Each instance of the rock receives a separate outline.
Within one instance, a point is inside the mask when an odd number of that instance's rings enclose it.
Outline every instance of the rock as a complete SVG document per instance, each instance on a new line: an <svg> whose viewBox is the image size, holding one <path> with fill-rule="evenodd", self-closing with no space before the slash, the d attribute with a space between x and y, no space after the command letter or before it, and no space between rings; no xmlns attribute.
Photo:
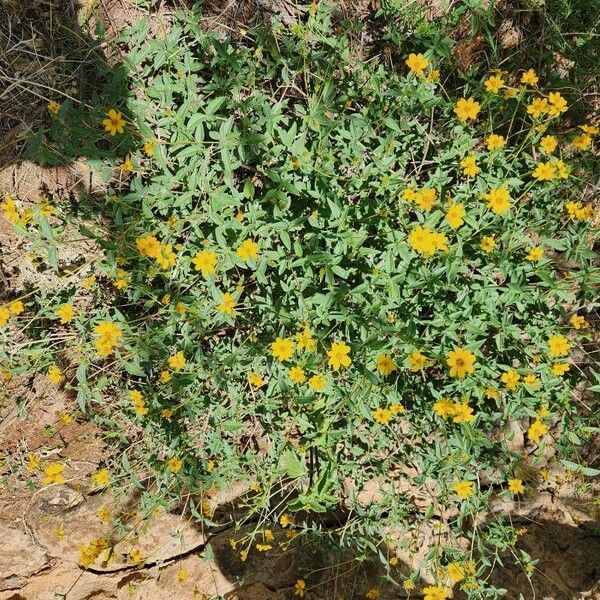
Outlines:
<svg viewBox="0 0 600 600"><path fill-rule="evenodd" d="M48 567L45 551L38 546L30 536L19 530L0 523L0 539L3 543L0 547L0 590L17 589L23 587L29 577L38 573Z"/></svg>

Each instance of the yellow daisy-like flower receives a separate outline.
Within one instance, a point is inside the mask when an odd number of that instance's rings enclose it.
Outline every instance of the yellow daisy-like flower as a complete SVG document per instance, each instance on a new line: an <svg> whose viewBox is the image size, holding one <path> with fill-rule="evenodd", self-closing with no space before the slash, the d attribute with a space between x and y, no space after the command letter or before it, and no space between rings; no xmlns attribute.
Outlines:
<svg viewBox="0 0 600 600"><path fill-rule="evenodd" d="M549 350L548 355L552 358L558 357L567 356L571 347L570 341L565 337L561 335L556 335L549 338L548 342L548 346Z"/></svg>
<svg viewBox="0 0 600 600"><path fill-rule="evenodd" d="M569 363L557 363L553 365L552 364L551 370L552 374L559 377L563 375L567 372L569 371L570 367Z"/></svg>
<svg viewBox="0 0 600 600"><path fill-rule="evenodd" d="M496 247L496 242L493 236L484 236L481 241L480 243L480 247L484 252L489 253L493 251Z"/></svg>
<svg viewBox="0 0 600 600"><path fill-rule="evenodd" d="M122 334L120 327L116 323L109 321L105 321L98 324L93 330L96 336L94 343L98 352L101 357L105 357L110 355L118 344Z"/></svg>
<svg viewBox="0 0 600 600"><path fill-rule="evenodd" d="M521 83L527 85L531 85L533 86L537 84L539 80L539 78L536 73L533 69L529 69L521 75Z"/></svg>
<svg viewBox="0 0 600 600"><path fill-rule="evenodd" d="M449 224L451 228L456 229L460 227L464 224L464 217L466 213L463 203L452 202L449 206L445 216L445 220Z"/></svg>
<svg viewBox="0 0 600 600"><path fill-rule="evenodd" d="M551 135L548 135L541 138L540 142L540 146L544 153L548 154L552 154L556 148L558 144L557 138Z"/></svg>
<svg viewBox="0 0 600 600"><path fill-rule="evenodd" d="M53 364L48 369L48 377L53 384L58 385L63 382L65 378L62 372L58 366Z"/></svg>
<svg viewBox="0 0 600 600"><path fill-rule="evenodd" d="M296 345L299 351L304 350L308 352L314 351L316 347L316 341L313 337L309 329L306 326L303 330L299 331L296 335Z"/></svg>
<svg viewBox="0 0 600 600"><path fill-rule="evenodd" d="M196 271L200 271L204 277L214 274L218 258L216 253L208 250L198 252L192 259L192 262Z"/></svg>
<svg viewBox="0 0 600 600"><path fill-rule="evenodd" d="M75 315L74 309L72 305L68 303L63 303L65 304L60 305L56 312L57 317L59 317L61 324L66 324L72 321Z"/></svg>
<svg viewBox="0 0 600 600"><path fill-rule="evenodd" d="M155 145L152 141L146 141L143 145L143 150L147 157L151 157L154 155Z"/></svg>
<svg viewBox="0 0 600 600"><path fill-rule="evenodd" d="M542 436L548 432L548 427L537 418L530 426L527 434L529 439L535 444L539 444Z"/></svg>
<svg viewBox="0 0 600 600"><path fill-rule="evenodd" d="M325 376L318 374L316 374L309 379L309 385L312 390L316 392L323 391L327 385L327 380Z"/></svg>
<svg viewBox="0 0 600 600"><path fill-rule="evenodd" d="M334 371L338 371L342 367L348 368L352 362L350 356L349 357L350 348L345 342L334 342L327 354L329 358L328 363Z"/></svg>
<svg viewBox="0 0 600 600"><path fill-rule="evenodd" d="M12 315L17 316L23 313L25 309L23 302L20 300L15 300L10 303L8 307L9 310Z"/></svg>
<svg viewBox="0 0 600 600"><path fill-rule="evenodd" d="M521 377L517 371L511 369L501 375L501 380L509 390L514 391L516 390L519 384Z"/></svg>
<svg viewBox="0 0 600 600"><path fill-rule="evenodd" d="M463 480L454 484L452 487L453 490L460 499L467 499L473 495L474 491L474 486L472 481Z"/></svg>
<svg viewBox="0 0 600 600"><path fill-rule="evenodd" d="M238 255L243 261L247 261L251 259L256 260L258 259L259 251L259 247L257 243L252 240L253 239L248 238L242 242L236 251Z"/></svg>
<svg viewBox="0 0 600 600"><path fill-rule="evenodd" d="M510 209L511 196L507 188L503 186L501 187L492 189L483 196L487 201L489 209L495 214L502 214Z"/></svg>
<svg viewBox="0 0 600 600"><path fill-rule="evenodd" d="M294 595L300 597L304 597L306 586L305 580L299 579L295 582L294 589Z"/></svg>
<svg viewBox="0 0 600 600"><path fill-rule="evenodd" d="M508 479L508 488L511 493L515 495L524 493L525 489L523 483L521 479L516 478L514 479Z"/></svg>
<svg viewBox="0 0 600 600"><path fill-rule="evenodd" d="M408 365L411 371L416 372L420 371L422 369L426 366L427 360L425 356L421 352L417 350L413 350L409 355L408 360Z"/></svg>
<svg viewBox="0 0 600 600"><path fill-rule="evenodd" d="M473 155L468 155L460 161L460 167L462 168L463 174L469 177L473 177L477 175L481 170L477 165L477 158Z"/></svg>
<svg viewBox="0 0 600 600"><path fill-rule="evenodd" d="M568 105L566 99L558 92L550 92L548 96L548 114L552 117L558 116L568 110Z"/></svg>
<svg viewBox="0 0 600 600"><path fill-rule="evenodd" d="M180 471L183 465L183 461L176 456L172 456L174 457L169 458L166 463L168 468L171 472L176 473Z"/></svg>
<svg viewBox="0 0 600 600"><path fill-rule="evenodd" d="M250 385L256 388L259 388L263 386L266 382L265 380L260 373L255 372L251 372L248 376L247 378Z"/></svg>
<svg viewBox="0 0 600 600"><path fill-rule="evenodd" d="M499 75L493 75L487 79L484 83L486 90L491 93L497 94L500 90L504 86L505 82Z"/></svg>
<svg viewBox="0 0 600 600"><path fill-rule="evenodd" d="M589 324L585 318L585 317L577 315L573 315L570 319L570 323L573 328L578 330L586 328L590 325Z"/></svg>
<svg viewBox="0 0 600 600"><path fill-rule="evenodd" d="M122 134L124 131L125 125L125 121L122 116L121 112L114 109L110 109L106 114L106 118L102 120L102 123L106 132L110 134L111 136L115 136L117 133Z"/></svg>
<svg viewBox="0 0 600 600"><path fill-rule="evenodd" d="M457 347L450 351L447 356L447 364L450 368L450 376L462 379L468 374L472 374L475 370L476 357L473 353L463 348Z"/></svg>
<svg viewBox="0 0 600 600"><path fill-rule="evenodd" d="M586 132L575 137L572 141L574 147L580 150L585 150L591 147L592 143L592 139L591 135L587 134Z"/></svg>
<svg viewBox="0 0 600 600"><path fill-rule="evenodd" d="M46 485L53 484L64 484L65 480L63 474L64 469L64 465L59 463L52 463L44 468L44 472L45 476L43 479L43 483Z"/></svg>
<svg viewBox="0 0 600 600"><path fill-rule="evenodd" d="M59 110L60 112L61 105L55 101L50 101L47 105L47 107L48 111L54 115L58 114Z"/></svg>
<svg viewBox="0 0 600 600"><path fill-rule="evenodd" d="M486 141L487 148L490 152L501 148L506 145L506 139L501 135L494 134L490 134Z"/></svg>
<svg viewBox="0 0 600 600"><path fill-rule="evenodd" d="M457 116L460 120L464 122L468 120L475 120L477 116L480 111L480 104L471 97L467 98L460 98L457 102L455 106L454 111Z"/></svg>
<svg viewBox="0 0 600 600"><path fill-rule="evenodd" d="M303 384L306 380L306 375L304 369L301 367L296 366L288 369L288 375L290 379L293 383L299 384Z"/></svg>
<svg viewBox="0 0 600 600"><path fill-rule="evenodd" d="M382 375L386 376L390 374L396 370L396 366L392 357L388 354L379 354L376 359L376 368Z"/></svg>
<svg viewBox="0 0 600 600"><path fill-rule="evenodd" d="M294 341L289 338L285 338L277 337L275 341L271 343L271 352L272 356L281 362L288 360L293 356L294 352Z"/></svg>
<svg viewBox="0 0 600 600"><path fill-rule="evenodd" d="M411 52L405 62L411 72L412 72L419 76L424 76L424 70L430 65L429 61L425 58L423 54L420 53L416 54Z"/></svg>
<svg viewBox="0 0 600 600"><path fill-rule="evenodd" d="M531 262L535 262L540 260L544 255L544 250L541 246L537 246L530 249L526 257L527 260Z"/></svg>
<svg viewBox="0 0 600 600"><path fill-rule="evenodd" d="M372 414L375 421L382 425L386 425L390 422L393 417L392 412L388 409L379 407L374 410Z"/></svg>
<svg viewBox="0 0 600 600"><path fill-rule="evenodd" d="M103 468L95 473L92 477L92 481L93 485L98 486L107 486L110 481L110 473L107 468Z"/></svg>
<svg viewBox="0 0 600 600"><path fill-rule="evenodd" d="M540 161L536 166L533 172L532 171L532 176L539 181L549 181L555 178L556 172L556 168L554 164L547 162Z"/></svg>
<svg viewBox="0 0 600 600"><path fill-rule="evenodd" d="M423 595L423 600L447 600L448 594L445 589L440 586L428 586L424 587L422 591Z"/></svg>
<svg viewBox="0 0 600 600"><path fill-rule="evenodd" d="M238 313L235 309L237 304L235 298L229 293L223 293L222 298L220 303L217 307L217 311L228 316L233 317Z"/></svg>
<svg viewBox="0 0 600 600"><path fill-rule="evenodd" d="M548 112L548 101L544 98L534 98L526 107L527 112L533 119L537 119Z"/></svg>

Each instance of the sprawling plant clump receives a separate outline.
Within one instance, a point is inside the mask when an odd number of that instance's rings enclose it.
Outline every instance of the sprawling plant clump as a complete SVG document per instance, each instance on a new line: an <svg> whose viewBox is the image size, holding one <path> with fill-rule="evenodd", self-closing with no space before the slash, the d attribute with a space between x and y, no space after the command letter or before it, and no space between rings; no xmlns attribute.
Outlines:
<svg viewBox="0 0 600 600"><path fill-rule="evenodd" d="M80 229L104 249L81 288L66 287L61 298L29 297L42 316L27 325L42 343L60 328L70 353L54 339L41 364L55 383L76 391L82 410L95 414L128 445L122 467L139 477L152 473L154 498L175 498L244 480L255 481L247 508L264 522L279 521L303 531L306 514L347 507L346 538L374 547L392 546L392 532L413 530L441 515L447 537L419 569L398 576L391 559L389 575L411 589L427 571L436 581L428 587L431 598L445 598L444 586L457 581L468 593L481 594L489 555L513 543L510 528L471 528L471 516L484 512L494 494L524 494L528 483L519 474L524 455L509 450L510 425L521 424L533 462L554 444L568 458L589 432L576 414L573 391L582 374L570 354L584 340L598 276L593 249L595 211L581 196L593 166L596 128L585 122L570 123L567 93L548 88L532 69L509 73L499 70L459 82L449 60L433 49L406 54L400 65L356 61L345 34L331 29L327 7L319 6L300 25L248 32L245 44L234 44L203 32L188 14L164 39L150 39L143 24L127 35L132 96L124 105L96 107L95 140L118 144L120 136L133 136L137 149L122 157L118 186L101 203L101 219ZM27 234L59 245L67 216L47 204L28 214L15 199L5 198L2 211ZM46 157L58 148L69 105L51 104L51 123L38 140ZM0 310L3 337L20 317L8 304ZM363 502L357 493L372 481L380 482L377 502ZM416 508L410 490L426 490L427 508ZM6 352L6 374L20 366L18 352ZM84 311L79 305L81 293L94 296ZM199 507L197 517L210 521L210 512ZM251 537L238 550L253 551ZM379 553L385 562L395 553L388 549Z"/></svg>

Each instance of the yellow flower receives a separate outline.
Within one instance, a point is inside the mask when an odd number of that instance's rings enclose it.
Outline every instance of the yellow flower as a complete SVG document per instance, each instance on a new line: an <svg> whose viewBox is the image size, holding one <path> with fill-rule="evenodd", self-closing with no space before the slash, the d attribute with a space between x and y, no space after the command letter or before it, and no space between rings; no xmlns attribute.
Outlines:
<svg viewBox="0 0 600 600"><path fill-rule="evenodd" d="M56 312L57 315L60 319L61 324L66 324L72 321L75 315L74 309L72 305L67 303L63 303L65 304L60 305Z"/></svg>
<svg viewBox="0 0 600 600"><path fill-rule="evenodd" d="M453 416L455 412L455 405L450 399L446 398L442 398L435 403L434 402L433 408L434 412L440 417L445 418Z"/></svg>
<svg viewBox="0 0 600 600"><path fill-rule="evenodd" d="M527 260L533 262L539 261L543 256L544 254L544 249L539 246L535 246L537 247L532 247L529 251L526 257Z"/></svg>
<svg viewBox="0 0 600 600"><path fill-rule="evenodd" d="M117 345L122 335L122 332L120 328L116 323L109 321L105 321L98 324L93 330L97 337L94 343L98 352L101 357L109 356Z"/></svg>
<svg viewBox="0 0 600 600"><path fill-rule="evenodd" d="M460 166L463 170L463 174L469 177L473 177L478 174L482 170L477 166L476 157L473 155L468 155L460 161Z"/></svg>
<svg viewBox="0 0 600 600"><path fill-rule="evenodd" d="M126 173L131 172L133 171L134 167L133 163L132 162L128 157L127 159L123 161L120 165L120 170Z"/></svg>
<svg viewBox="0 0 600 600"><path fill-rule="evenodd" d="M131 561L137 564L143 562L143 557L142 553L140 549L132 549L129 554L129 559L130 557Z"/></svg>
<svg viewBox="0 0 600 600"><path fill-rule="evenodd" d="M63 424L68 425L74 422L74 418L71 414L67 413L63 413L65 414L61 415L61 420Z"/></svg>
<svg viewBox="0 0 600 600"><path fill-rule="evenodd" d="M58 385L65 379L63 373L58 366L53 364L48 369L48 376L50 380L53 384Z"/></svg>
<svg viewBox="0 0 600 600"><path fill-rule="evenodd" d="M571 326L575 329L579 330L580 329L586 328L590 325L589 324L585 318L585 317L577 315L573 315L570 320Z"/></svg>
<svg viewBox="0 0 600 600"><path fill-rule="evenodd" d="M403 583L403 586L404 590L409 591L409 592L415 589L416 585L412 579L405 579Z"/></svg>
<svg viewBox="0 0 600 600"><path fill-rule="evenodd" d="M334 342L327 354L329 358L328 363L335 372L342 367L348 368L352 362L349 356L350 348L345 342Z"/></svg>
<svg viewBox="0 0 600 600"><path fill-rule="evenodd" d="M551 367L551 371L553 375L557 376L561 376L564 375L568 370L569 372L570 367L569 363L556 363Z"/></svg>
<svg viewBox="0 0 600 600"><path fill-rule="evenodd" d="M285 338L277 337L275 341L271 343L271 352L272 356L281 362L288 360L293 356L294 352L294 344L293 340L289 338Z"/></svg>
<svg viewBox="0 0 600 600"><path fill-rule="evenodd" d="M98 486L105 486L109 484L110 480L110 474L108 469L104 468L96 472L92 477L92 481L93 485Z"/></svg>
<svg viewBox="0 0 600 600"><path fill-rule="evenodd" d="M526 109L528 114L532 116L532 118L536 119L548 112L548 101L544 98L535 98L527 105Z"/></svg>
<svg viewBox="0 0 600 600"><path fill-rule="evenodd" d="M161 371L159 375L159 379L161 383L166 383L170 381L172 377L170 373L168 371L164 370L162 371Z"/></svg>
<svg viewBox="0 0 600 600"><path fill-rule="evenodd" d="M11 315L9 308L4 306L0 306L0 327L4 327L9 320Z"/></svg>
<svg viewBox="0 0 600 600"><path fill-rule="evenodd" d="M523 378L523 382L527 385L531 386L535 386L539 384L539 379L535 374L531 373L529 374Z"/></svg>
<svg viewBox="0 0 600 600"><path fill-rule="evenodd" d="M451 377L463 378L468 374L472 374L475 369L474 365L476 361L476 358L474 354L464 348L456 347L447 354L447 365L451 368L449 373Z"/></svg>
<svg viewBox="0 0 600 600"><path fill-rule="evenodd" d="M54 115L58 114L59 111L61 107L61 105L55 101L50 101L47 105L47 107L48 111Z"/></svg>
<svg viewBox="0 0 600 600"><path fill-rule="evenodd" d="M307 327L300 331L296 334L296 345L299 350L313 351L316 347L316 341Z"/></svg>
<svg viewBox="0 0 600 600"><path fill-rule="evenodd" d="M501 375L501 380L509 390L514 391L517 389L521 376L517 371L511 369Z"/></svg>
<svg viewBox="0 0 600 600"><path fill-rule="evenodd" d="M508 479L508 488L511 493L515 495L524 493L525 490L521 479Z"/></svg>
<svg viewBox="0 0 600 600"><path fill-rule="evenodd" d="M34 474L38 470L41 465L41 462L38 456L34 453L29 453L26 467L29 474Z"/></svg>
<svg viewBox="0 0 600 600"><path fill-rule="evenodd" d="M299 579L295 582L294 589L294 594L295 596L304 597L306 586L305 580Z"/></svg>
<svg viewBox="0 0 600 600"><path fill-rule="evenodd" d="M481 241L480 243L480 247L484 252L488 253L492 252L495 248L496 244L495 240L493 236L484 236Z"/></svg>
<svg viewBox="0 0 600 600"><path fill-rule="evenodd" d="M186 364L186 359L182 351L178 351L177 353L173 355L168 358L168 364L173 370L178 371L182 369Z"/></svg>
<svg viewBox="0 0 600 600"><path fill-rule="evenodd" d="M556 173L556 169L555 165L549 162L544 162L540 161L536 166L533 172L532 171L532 176L539 181L549 181L555 178Z"/></svg>
<svg viewBox="0 0 600 600"><path fill-rule="evenodd" d="M156 259L162 269L167 269L176 265L176 254L174 253L170 244L161 244L159 256Z"/></svg>
<svg viewBox="0 0 600 600"><path fill-rule="evenodd" d="M215 272L218 258L216 252L205 250L204 251L200 251L193 257L192 262L196 271L201 271L204 277L211 275Z"/></svg>
<svg viewBox="0 0 600 600"><path fill-rule="evenodd" d="M102 122L105 130L112 136L116 135L117 133L122 134L125 126L125 122L120 112L114 109L110 109L106 114L106 118Z"/></svg>
<svg viewBox="0 0 600 600"><path fill-rule="evenodd" d="M234 297L229 293L223 293L221 301L217 308L218 312L233 317L238 313L235 309L236 305L236 301Z"/></svg>
<svg viewBox="0 0 600 600"><path fill-rule="evenodd" d="M427 360L425 356L418 350L413 350L410 354L408 358L408 365L411 371L417 372L424 368L426 364Z"/></svg>
<svg viewBox="0 0 600 600"><path fill-rule="evenodd" d="M366 600L378 600L380 597L380 592L378 588L371 588L366 592L365 596Z"/></svg>
<svg viewBox="0 0 600 600"><path fill-rule="evenodd" d="M288 375L290 379L293 383L300 384L304 383L306 380L306 376L303 368L296 366L288 369Z"/></svg>
<svg viewBox="0 0 600 600"><path fill-rule="evenodd" d="M257 551L262 552L268 551L268 550L272 549L272 546L269 544L263 544L257 543L255 547L256 547Z"/></svg>
<svg viewBox="0 0 600 600"><path fill-rule="evenodd" d="M87 289L91 288L94 284L96 280L96 275L92 275L88 277L82 282L83 287Z"/></svg>
<svg viewBox="0 0 600 600"><path fill-rule="evenodd" d="M579 135L574 138L572 142L575 148L581 150L585 150L591 147L592 143L592 137L588 134L584 133Z"/></svg>
<svg viewBox="0 0 600 600"><path fill-rule="evenodd" d="M495 388L490 387L486 388L485 393L486 398L492 400L492 399L496 399L500 394L500 392Z"/></svg>
<svg viewBox="0 0 600 600"><path fill-rule="evenodd" d="M511 197L507 188L503 186L503 187L491 189L484 197L488 203L488 208L495 214L502 214L508 210L509 210Z"/></svg>
<svg viewBox="0 0 600 600"><path fill-rule="evenodd" d="M521 75L521 83L528 85L533 85L531 86L538 84L539 78L534 70L530 68L530 69L525 72Z"/></svg>
<svg viewBox="0 0 600 600"><path fill-rule="evenodd" d="M447 565L447 572L448 576L452 582L458 582L462 581L465 577L465 569L459 562L453 562Z"/></svg>
<svg viewBox="0 0 600 600"><path fill-rule="evenodd" d="M570 167L561 160L556 160L554 164L557 171L557 177L560 179L568 179L570 171Z"/></svg>
<svg viewBox="0 0 600 600"><path fill-rule="evenodd" d="M327 379L323 375L317 374L309 378L309 385L313 391L319 392L324 390L327 384Z"/></svg>
<svg viewBox="0 0 600 600"><path fill-rule="evenodd" d="M505 138L502 135L492 134L488 136L486 142L488 151L491 151L499 149L505 146L506 142Z"/></svg>
<svg viewBox="0 0 600 600"><path fill-rule="evenodd" d="M449 207L444 218L453 229L457 229L465 223L463 217L467 214L462 203L458 203L452 202Z"/></svg>
<svg viewBox="0 0 600 600"><path fill-rule="evenodd" d="M289 514L285 513L280 516L279 522L281 527L285 528L291 525L294 525L294 522L292 518Z"/></svg>
<svg viewBox="0 0 600 600"><path fill-rule="evenodd" d="M52 463L44 468L44 472L45 476L42 482L47 485L50 484L64 484L65 480L63 476L64 467L65 466L59 463Z"/></svg>
<svg viewBox="0 0 600 600"><path fill-rule="evenodd" d="M530 426L527 434L529 439L536 444L539 444L541 437L548 432L548 427L537 418Z"/></svg>
<svg viewBox="0 0 600 600"><path fill-rule="evenodd" d="M131 390L129 394L130 399L134 407L136 414L143 416L149 412L146 406L144 398L140 391L136 390Z"/></svg>
<svg viewBox="0 0 600 600"><path fill-rule="evenodd" d="M455 106L454 111L458 118L462 121L466 121L470 119L475 120L480 110L480 104L471 97L467 98L469 99L462 98L458 100Z"/></svg>
<svg viewBox="0 0 600 600"><path fill-rule="evenodd" d="M425 58L423 54L419 53L417 54L411 53L406 60L405 63L412 72L419 76L424 76L424 71L429 65L429 61Z"/></svg>
<svg viewBox="0 0 600 600"><path fill-rule="evenodd" d="M146 256L150 258L157 259L160 255L161 250L160 243L155 236L147 235L136 239L136 244L138 251L142 256Z"/></svg>
<svg viewBox="0 0 600 600"><path fill-rule="evenodd" d="M247 261L250 259L258 260L259 246L252 239L248 238L242 242L236 251L238 255L243 261Z"/></svg>
<svg viewBox="0 0 600 600"><path fill-rule="evenodd" d="M413 200L420 208L426 212L430 212L437 199L437 191L433 188L422 188L424 189L414 192Z"/></svg>
<svg viewBox="0 0 600 600"><path fill-rule="evenodd" d="M387 354L379 354L376 359L376 367L379 372L385 376L390 374L396 370L396 366L391 356Z"/></svg>
<svg viewBox="0 0 600 600"><path fill-rule="evenodd" d="M166 463L168 468L171 472L176 473L180 471L183 465L183 461L177 457L173 455Z"/></svg>
<svg viewBox="0 0 600 600"><path fill-rule="evenodd" d="M438 586L427 586L422 589L423 596L423 600L446 600L448 597L447 592L442 587Z"/></svg>
<svg viewBox="0 0 600 600"><path fill-rule="evenodd" d="M556 137L548 135L541 138L540 142L540 146L543 151L547 154L552 154L556 148L558 144Z"/></svg>
<svg viewBox="0 0 600 600"><path fill-rule="evenodd" d="M567 102L563 96L558 92L550 92L548 96L548 113L551 117L558 116L562 113L568 111L568 106Z"/></svg>
<svg viewBox="0 0 600 600"><path fill-rule="evenodd" d="M505 81L498 75L493 75L487 79L484 83L486 90L491 93L497 94L504 85Z"/></svg>
<svg viewBox="0 0 600 600"><path fill-rule="evenodd" d="M504 99L509 99L514 97L518 94L518 90L515 88L509 87L504 90L504 94L503 95Z"/></svg>
<svg viewBox="0 0 600 600"><path fill-rule="evenodd" d="M447 239L444 234L436 232L429 228L418 225L409 233L407 240L410 246L417 252L423 256L428 258L434 255L437 250L444 251L448 251L447 243Z"/></svg>
<svg viewBox="0 0 600 600"><path fill-rule="evenodd" d="M146 141L143 146L144 153L145 153L147 157L152 157L154 154L155 145L154 143L150 141Z"/></svg>
<svg viewBox="0 0 600 600"><path fill-rule="evenodd" d="M175 310L179 315L183 315L187 312L187 308L185 304L182 302L177 302L175 306Z"/></svg>
<svg viewBox="0 0 600 600"><path fill-rule="evenodd" d="M468 499L472 495L474 491L473 486L473 482L464 480L458 482L452 486L453 491L455 492L460 499Z"/></svg>
<svg viewBox="0 0 600 600"><path fill-rule="evenodd" d="M11 314L17 316L23 313L25 309L22 301L18 300L14 300L16 301L12 301L9 305L8 308Z"/></svg>
<svg viewBox="0 0 600 600"><path fill-rule="evenodd" d="M462 402L453 404L453 422L457 423L461 423L463 422L467 423L473 421L475 418L472 407L469 406L467 400Z"/></svg>
<svg viewBox="0 0 600 600"><path fill-rule="evenodd" d="M427 80L432 83L438 82L440 79L440 71L438 70L432 70L427 76Z"/></svg>
<svg viewBox="0 0 600 600"><path fill-rule="evenodd" d="M551 337L548 341L548 345L549 349L548 355L552 358L556 357L560 357L568 355L571 345L570 341L565 337L561 335L556 335Z"/></svg>
<svg viewBox="0 0 600 600"><path fill-rule="evenodd" d="M396 403L392 403L389 408L390 412L394 415L400 414L405 412L405 409L403 405Z"/></svg>
<svg viewBox="0 0 600 600"><path fill-rule="evenodd" d="M387 425L393 416L392 412L388 409L379 407L373 411L372 415L375 421L383 425Z"/></svg>
<svg viewBox="0 0 600 600"><path fill-rule="evenodd" d="M259 373L255 372L251 372L248 376L247 378L250 385L256 388L259 388L263 386L266 382L262 376Z"/></svg>

